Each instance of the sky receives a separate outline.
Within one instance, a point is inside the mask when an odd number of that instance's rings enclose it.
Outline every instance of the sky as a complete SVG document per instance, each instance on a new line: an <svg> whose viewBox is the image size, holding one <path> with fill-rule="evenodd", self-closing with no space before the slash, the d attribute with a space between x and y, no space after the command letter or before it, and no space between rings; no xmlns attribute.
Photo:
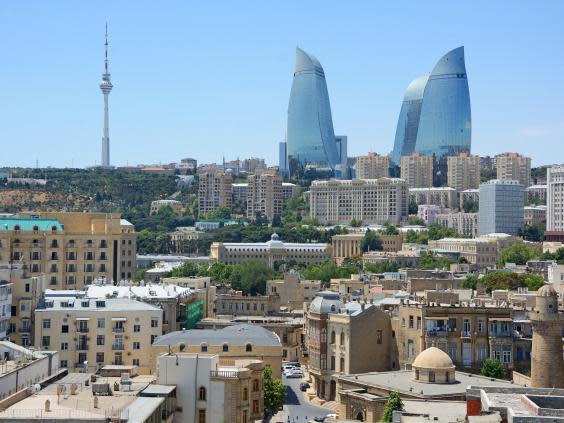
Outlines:
<svg viewBox="0 0 564 423"><path fill-rule="evenodd" d="M199 1L33 1L1 0L0 5L0 72L3 82L0 97L0 166L81 167L100 163L104 100L98 86L103 72L104 25L108 21L110 36L110 72L114 88L110 96L111 161L113 165L168 163L192 156L202 163L255 156L265 158L270 165L278 162L278 143L285 138L287 108L292 80L296 45L316 56L325 70L336 134L348 135L349 157L373 151L387 155L392 149L403 94L411 79L430 71L442 55L464 44L472 110L472 152L483 156L514 150L532 157L533 166L564 162L564 1L377 1L288 0L281 2L251 0Z"/></svg>

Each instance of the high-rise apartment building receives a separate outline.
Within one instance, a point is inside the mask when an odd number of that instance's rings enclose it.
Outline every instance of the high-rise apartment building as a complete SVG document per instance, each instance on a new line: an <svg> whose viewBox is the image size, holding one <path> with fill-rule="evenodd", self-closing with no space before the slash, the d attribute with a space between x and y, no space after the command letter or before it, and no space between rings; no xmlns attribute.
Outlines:
<svg viewBox="0 0 564 423"><path fill-rule="evenodd" d="M310 217L324 223L333 223L348 224L354 219L367 223L383 224L387 222L394 224L399 224L407 219L408 211L408 189L407 184L403 179L389 178L363 180L359 179L342 181L333 180L327 181L313 181L310 190Z"/></svg>
<svg viewBox="0 0 564 423"><path fill-rule="evenodd" d="M232 184L232 176L221 171L217 170L210 170L199 175L199 188L198 192L199 206L199 216L204 216L222 207L230 209L232 205L232 193L233 189Z"/></svg>
<svg viewBox="0 0 564 423"><path fill-rule="evenodd" d="M359 179L377 179L388 176L389 170L389 160L387 156L382 156L372 152L370 152L365 156L358 156L356 159L356 177Z"/></svg>
<svg viewBox="0 0 564 423"><path fill-rule="evenodd" d="M492 180L480 185L479 200L478 231L479 235L484 235L494 233L503 233L516 236L523 227L524 221L524 186L517 181L513 180Z"/></svg>
<svg viewBox="0 0 564 423"><path fill-rule="evenodd" d="M321 167L333 168L341 162L333 126L328 92L323 68L317 59L299 48L297 48L294 75L288 109L287 134L287 154L290 171L293 171L294 162L303 166L310 165Z"/></svg>
<svg viewBox="0 0 564 423"><path fill-rule="evenodd" d="M132 224L120 218L120 214L102 213L41 212L34 216L0 217L0 262L25 265L31 276L46 275L48 287L56 289L81 289L96 279L103 279L109 282L116 282L122 279L131 279L136 268L136 241L137 235Z"/></svg>
<svg viewBox="0 0 564 423"><path fill-rule="evenodd" d="M264 173L249 176L248 180L247 201L247 219L254 220L260 216L272 221L275 217L280 217L282 213L283 201L282 177Z"/></svg>
<svg viewBox="0 0 564 423"><path fill-rule="evenodd" d="M473 156L466 152L460 154L457 156L448 156L448 174L447 178L448 186L460 191L471 189L478 189L480 182L480 156Z"/></svg>
<svg viewBox="0 0 564 423"><path fill-rule="evenodd" d="M496 160L497 180L515 180L517 181L526 188L531 185L531 158L523 156L517 153L505 153L496 156Z"/></svg>
<svg viewBox="0 0 564 423"><path fill-rule="evenodd" d="M413 153L410 155L401 157L401 178L405 180L410 188L424 188L433 186L433 157L424 155L419 153Z"/></svg>
<svg viewBox="0 0 564 423"><path fill-rule="evenodd" d="M547 174L547 186L546 190L547 210L546 214L547 222L546 230L551 231L564 232L564 167L563 165L548 167Z"/></svg>

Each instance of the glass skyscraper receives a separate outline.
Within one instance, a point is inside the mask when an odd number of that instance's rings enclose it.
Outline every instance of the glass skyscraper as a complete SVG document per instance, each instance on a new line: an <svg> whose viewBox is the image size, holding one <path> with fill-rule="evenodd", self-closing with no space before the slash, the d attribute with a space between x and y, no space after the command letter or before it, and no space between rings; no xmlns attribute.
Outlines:
<svg viewBox="0 0 564 423"><path fill-rule="evenodd" d="M295 69L288 110L287 133L287 147L288 163L291 169L293 160L297 160L302 165L313 165L317 167L324 167L333 169L341 161L337 149L332 119L328 92L323 68L317 59L299 48L297 47Z"/></svg>
<svg viewBox="0 0 564 423"><path fill-rule="evenodd" d="M401 156L407 156L414 153L418 130L424 91L430 75L426 74L418 77L410 83L405 93L398 121L392 158L395 164L399 166Z"/></svg>
<svg viewBox="0 0 564 423"><path fill-rule="evenodd" d="M470 152L471 142L471 115L469 91L464 58L464 47L460 47L449 52L439 60L430 75L423 75L414 80L408 87L405 94L398 122L392 159L398 166L401 156L410 154L415 151L430 156L435 155L437 160L445 156L457 155L461 152Z"/></svg>

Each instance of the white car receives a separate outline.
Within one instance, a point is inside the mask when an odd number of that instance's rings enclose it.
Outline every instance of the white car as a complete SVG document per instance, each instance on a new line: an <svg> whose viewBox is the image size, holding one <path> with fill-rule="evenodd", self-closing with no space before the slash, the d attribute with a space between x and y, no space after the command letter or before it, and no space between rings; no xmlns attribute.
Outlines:
<svg viewBox="0 0 564 423"><path fill-rule="evenodd" d="M298 368L288 372L286 375L287 378L300 378L304 377L304 374L302 370Z"/></svg>

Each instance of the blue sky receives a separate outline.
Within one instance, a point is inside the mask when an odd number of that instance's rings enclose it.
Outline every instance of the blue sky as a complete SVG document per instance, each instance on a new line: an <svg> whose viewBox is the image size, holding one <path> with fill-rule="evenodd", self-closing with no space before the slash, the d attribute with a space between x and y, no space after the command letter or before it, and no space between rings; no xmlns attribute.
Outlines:
<svg viewBox="0 0 564 423"><path fill-rule="evenodd" d="M226 158L258 156L277 163L277 145L284 137L296 44L315 55L325 68L336 133L349 135L349 156L374 151L385 154L391 151L403 93L409 82L419 74L430 71L438 59L448 50L464 44L471 97L473 126L472 152L483 155L515 150L532 156L534 165L564 162L564 31L562 24L564 1L475 1L469 2L437 1L386 2L366 1L139 1L5 1L0 2L0 35L3 42L0 66L3 85L0 96L0 166L52 166L85 166L100 162L103 103L98 86L103 68L103 32L106 19L110 28L110 68L114 89L110 97L110 129L112 164L165 163L192 156L205 163Z"/></svg>

